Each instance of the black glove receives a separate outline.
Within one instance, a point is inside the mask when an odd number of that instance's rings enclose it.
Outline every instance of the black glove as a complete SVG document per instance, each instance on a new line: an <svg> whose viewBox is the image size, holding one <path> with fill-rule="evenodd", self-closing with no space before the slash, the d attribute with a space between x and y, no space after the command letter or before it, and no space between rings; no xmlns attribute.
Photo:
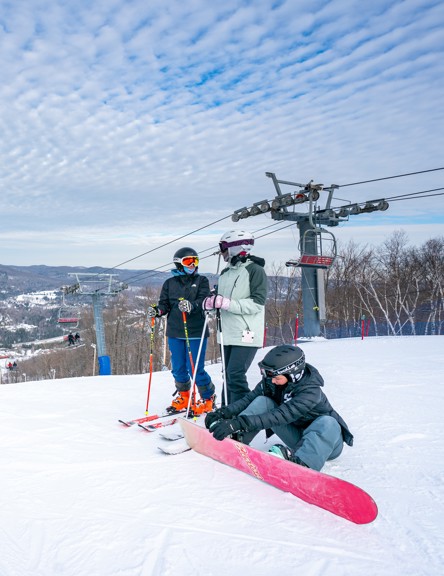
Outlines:
<svg viewBox="0 0 444 576"><path fill-rule="evenodd" d="M211 412L207 413L206 417L205 418L205 422L204 422L207 429L210 429L212 424L218 421L219 420L230 418L231 417L226 414L226 412L225 408L221 408Z"/></svg>
<svg viewBox="0 0 444 576"><path fill-rule="evenodd" d="M157 305L152 305L148 307L147 311L147 315L149 318L158 317L162 316L163 312L160 310L159 309Z"/></svg>
<svg viewBox="0 0 444 576"><path fill-rule="evenodd" d="M221 441L225 438L243 430L243 428L238 418L233 418L226 420L220 420L213 424L210 431L215 439Z"/></svg>
<svg viewBox="0 0 444 576"><path fill-rule="evenodd" d="M179 301L178 306L179 310L182 312L190 313L192 310L192 306L191 302L185 299L183 299Z"/></svg>

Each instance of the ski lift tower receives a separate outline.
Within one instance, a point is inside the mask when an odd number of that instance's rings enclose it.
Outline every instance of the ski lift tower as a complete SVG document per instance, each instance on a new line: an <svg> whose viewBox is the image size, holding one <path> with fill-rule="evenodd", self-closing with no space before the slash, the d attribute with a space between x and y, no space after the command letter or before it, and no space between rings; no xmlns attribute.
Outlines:
<svg viewBox="0 0 444 576"><path fill-rule="evenodd" d="M105 298L116 295L128 286L115 279L117 275L109 274L83 273L71 273L68 275L76 277L76 282L73 286L63 287L64 294L88 295L92 297L96 337L97 354L99 365L99 375L111 375L111 366L110 359L106 352L105 334L103 316L103 302Z"/></svg>
<svg viewBox="0 0 444 576"><path fill-rule="evenodd" d="M337 255L336 237L323 226L333 227L347 220L350 214L357 214L387 209L389 205L385 199L367 201L361 206L357 204L350 204L332 209L333 193L340 187L336 184L326 188L321 184L314 184L312 180L307 185L278 179L274 173L268 172L264 174L272 180L277 194L273 201L264 200L255 203L249 208L245 207L235 211L231 218L235 223L241 219L269 212L273 220L288 220L296 222L299 232L299 243L300 257L286 262L287 267L300 267L302 272L301 283L304 320L304 337L315 337L321 335L321 325L326 319L325 292L325 274L332 265ZM294 207L308 202L308 212L297 212ZM322 193L327 193L324 208L320 208L317 203ZM281 192L281 185L290 186L298 190L287 193Z"/></svg>

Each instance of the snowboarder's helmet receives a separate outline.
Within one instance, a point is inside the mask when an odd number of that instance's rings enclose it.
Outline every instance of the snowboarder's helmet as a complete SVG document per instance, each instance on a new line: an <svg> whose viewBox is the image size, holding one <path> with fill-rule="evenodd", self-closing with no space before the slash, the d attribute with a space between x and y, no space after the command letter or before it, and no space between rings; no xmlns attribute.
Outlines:
<svg viewBox="0 0 444 576"><path fill-rule="evenodd" d="M297 374L303 371L305 367L305 356L303 351L297 346L285 345L281 345L274 348L269 352L265 356L261 362L259 362L259 367L263 376L272 377L284 374Z"/></svg>
<svg viewBox="0 0 444 576"><path fill-rule="evenodd" d="M199 263L199 258L197 252L193 248L187 247L183 247L176 251L173 257L173 262L178 270L183 270L183 267L193 267L197 268Z"/></svg>
<svg viewBox="0 0 444 576"><path fill-rule="evenodd" d="M229 258L239 254L244 253L248 254L254 244L254 236L250 233L246 231L228 231L220 238L219 246L222 253L228 251Z"/></svg>

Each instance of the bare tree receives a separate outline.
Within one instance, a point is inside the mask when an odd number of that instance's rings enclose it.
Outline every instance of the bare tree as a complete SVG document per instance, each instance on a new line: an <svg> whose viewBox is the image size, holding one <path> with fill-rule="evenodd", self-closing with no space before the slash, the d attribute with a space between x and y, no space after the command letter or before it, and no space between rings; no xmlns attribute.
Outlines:
<svg viewBox="0 0 444 576"><path fill-rule="evenodd" d="M285 269L282 264L277 265L273 264L271 272L268 276L268 297L266 307L266 324L268 333L267 338L274 343L284 342L295 338L295 322L296 315L301 314L301 320L303 320L302 311L302 298L300 288L300 270L296 268Z"/></svg>
<svg viewBox="0 0 444 576"><path fill-rule="evenodd" d="M363 312L373 317L372 305L367 301L359 286L363 281L363 272L366 268L373 255L372 250L361 246L351 240L344 248L340 249L340 253L329 272L326 292L327 312L330 322L337 324L339 337L352 336L359 325L360 318Z"/></svg>
<svg viewBox="0 0 444 576"><path fill-rule="evenodd" d="M439 327L443 324L444 318L444 237L437 237L439 238L429 240L420 248L414 251L414 258L422 272L423 304L425 309L428 309L426 333L432 334L441 333Z"/></svg>

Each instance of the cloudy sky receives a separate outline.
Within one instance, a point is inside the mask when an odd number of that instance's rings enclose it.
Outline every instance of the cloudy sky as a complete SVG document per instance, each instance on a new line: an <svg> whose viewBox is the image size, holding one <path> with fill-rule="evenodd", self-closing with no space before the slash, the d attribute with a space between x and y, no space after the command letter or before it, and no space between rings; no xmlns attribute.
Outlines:
<svg viewBox="0 0 444 576"><path fill-rule="evenodd" d="M201 251L213 247L224 231L235 228L274 233L256 241L256 252L271 261L283 261L297 255L298 230L293 227L264 229L273 222L268 214L231 223L232 211L275 196L273 184L264 172L274 172L279 179L304 184L310 182L344 185L383 177L444 167L443 141L444 129L444 4L439 0L309 0L226 0L220 3L203 0L94 0L4 0L0 7L0 181L3 217L0 229L0 264L30 265L115 266L126 261L125 268L152 268L168 263L176 248L189 244ZM414 245L444 233L444 195L436 196L391 202L388 211L354 216L333 230L339 242L380 243L395 230L404 229ZM444 187L444 170L338 189L336 205L402 195ZM202 271L215 271L216 258L209 258ZM174 239L200 228L200 232L171 244Z"/></svg>

